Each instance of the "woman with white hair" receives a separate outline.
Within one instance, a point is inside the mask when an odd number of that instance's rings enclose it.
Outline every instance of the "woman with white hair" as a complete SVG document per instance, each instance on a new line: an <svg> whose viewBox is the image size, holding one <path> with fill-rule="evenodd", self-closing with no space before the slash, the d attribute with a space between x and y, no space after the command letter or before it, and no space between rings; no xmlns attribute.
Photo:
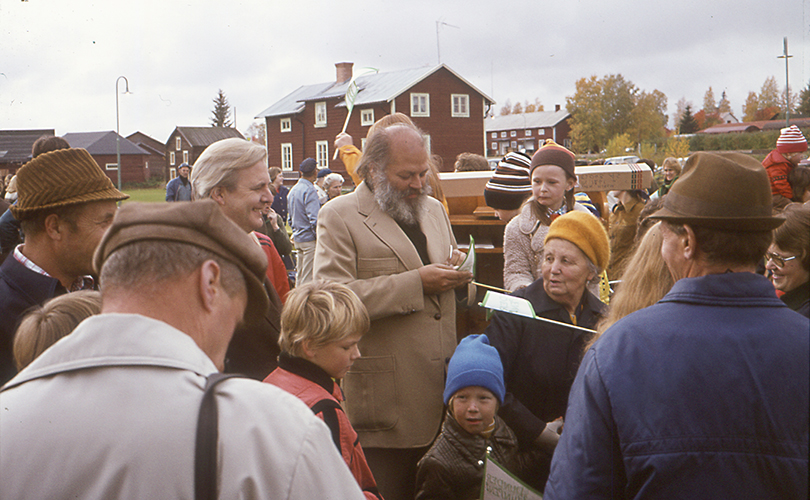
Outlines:
<svg viewBox="0 0 810 500"><path fill-rule="evenodd" d="M285 266L271 239L257 231L264 225L262 211L272 200L265 148L239 138L228 138L209 145L195 163L191 176L193 200L211 198L219 204L224 214L252 237L265 253L268 261L266 276L272 286L265 285L271 303L266 314L266 324L261 328L238 328L229 347L226 359L226 372L239 372L262 381L276 366L279 351L277 341L280 324L280 309L290 288Z"/></svg>
<svg viewBox="0 0 810 500"><path fill-rule="evenodd" d="M324 188L328 196L328 201L340 195L344 180L343 176L334 172L327 175L324 180Z"/></svg>

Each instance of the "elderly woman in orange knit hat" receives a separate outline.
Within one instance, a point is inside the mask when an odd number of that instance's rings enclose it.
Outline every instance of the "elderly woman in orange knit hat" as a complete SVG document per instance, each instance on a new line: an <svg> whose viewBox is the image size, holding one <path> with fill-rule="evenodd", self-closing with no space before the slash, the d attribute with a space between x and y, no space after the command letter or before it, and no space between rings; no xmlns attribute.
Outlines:
<svg viewBox="0 0 810 500"><path fill-rule="evenodd" d="M555 219L551 224L544 241L540 278L527 287L517 291L513 295L527 299L532 305L537 316L554 320L561 325L496 311L485 333L499 353L503 362L507 393L499 414L514 431L522 447L535 446L548 451L548 459L538 466L536 487L542 488L549 471L551 453L556 445L557 435L546 425L564 415L569 391L581 359L584 345L592 335L589 331L606 312L606 306L587 289L588 281L596 280L608 264L610 254L608 237L600 221L588 212L572 211Z"/></svg>

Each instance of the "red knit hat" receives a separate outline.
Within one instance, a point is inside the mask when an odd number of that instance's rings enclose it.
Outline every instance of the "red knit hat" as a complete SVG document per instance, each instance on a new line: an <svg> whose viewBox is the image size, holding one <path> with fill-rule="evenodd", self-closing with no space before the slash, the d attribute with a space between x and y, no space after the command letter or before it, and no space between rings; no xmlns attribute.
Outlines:
<svg viewBox="0 0 810 500"><path fill-rule="evenodd" d="M800 129L795 125L791 125L790 127L781 129L781 133L777 141L777 151L783 154L790 153L805 152L808 148L808 144Z"/></svg>

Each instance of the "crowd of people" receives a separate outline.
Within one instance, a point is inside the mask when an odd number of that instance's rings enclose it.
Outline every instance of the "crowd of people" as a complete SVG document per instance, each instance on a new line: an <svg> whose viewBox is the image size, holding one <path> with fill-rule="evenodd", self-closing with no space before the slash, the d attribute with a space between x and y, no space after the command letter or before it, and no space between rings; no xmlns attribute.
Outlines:
<svg viewBox="0 0 810 500"><path fill-rule="evenodd" d="M494 460L546 498L800 498L807 495L810 372L810 168L800 165L808 144L798 127L785 128L764 163L744 154L697 152L684 162L667 157L655 188L611 191L609 204L578 190L574 153L550 140L531 155L509 152L498 164L481 194L504 224L504 291L531 304L535 318L496 310L485 329L457 342L456 304L467 301L473 274L458 268L466 255L458 249L434 159L420 130L405 114L393 113L373 124L361 152L344 133L334 143L354 188L343 194L344 177L308 157L298 166L299 180L288 190L281 169L268 166L266 149L239 138L217 141L166 185L166 203L115 205L125 198L87 152L49 137L37 142L32 160L16 172L13 204L0 219L3 248L11 248L0 270L0 498L257 498L478 499L487 461ZM455 165L457 172L490 168L484 157L463 153Z"/></svg>

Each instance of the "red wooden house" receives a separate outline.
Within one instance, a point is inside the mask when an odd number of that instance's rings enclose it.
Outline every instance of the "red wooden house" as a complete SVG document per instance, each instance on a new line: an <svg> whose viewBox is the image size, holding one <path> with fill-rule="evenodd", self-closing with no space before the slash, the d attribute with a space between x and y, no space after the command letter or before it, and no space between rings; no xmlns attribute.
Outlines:
<svg viewBox="0 0 810 500"><path fill-rule="evenodd" d="M173 179L176 175L176 168L183 163L193 165L205 149L211 144L220 140L230 138L237 138L244 139L244 137L237 129L229 127L184 127L176 127L165 144L165 150L168 167L168 179Z"/></svg>
<svg viewBox="0 0 810 500"><path fill-rule="evenodd" d="M118 181L118 171L116 141L117 135L115 131L103 131L99 132L68 133L62 137L74 148L82 148L87 150L101 168L116 185ZM144 183L149 177L148 172L145 167L150 154L125 138L118 136L120 138L121 176L121 183Z"/></svg>
<svg viewBox="0 0 810 500"><path fill-rule="evenodd" d="M424 131L426 141L432 153L442 159L443 171L452 171L456 156L463 152L485 153L484 118L494 101L444 64L433 67L375 73L361 73L355 80L359 90L346 132L353 137L355 145L362 149L369 127L383 116L399 111L407 115ZM344 99L352 74L353 63L336 63L337 74L335 81L302 86L255 116L265 120L269 166L279 166L285 171L297 170L298 165L307 157L315 157L320 167L330 167L332 171L346 172L341 161L332 159L335 136L342 130L348 112Z"/></svg>
<svg viewBox="0 0 810 500"><path fill-rule="evenodd" d="M569 119L571 115L565 110L561 110L557 104L554 111L546 111L495 116L486 120L485 124L487 141L487 157L502 156L511 151L524 151L530 154L538 149L548 138L570 149L571 147Z"/></svg>

